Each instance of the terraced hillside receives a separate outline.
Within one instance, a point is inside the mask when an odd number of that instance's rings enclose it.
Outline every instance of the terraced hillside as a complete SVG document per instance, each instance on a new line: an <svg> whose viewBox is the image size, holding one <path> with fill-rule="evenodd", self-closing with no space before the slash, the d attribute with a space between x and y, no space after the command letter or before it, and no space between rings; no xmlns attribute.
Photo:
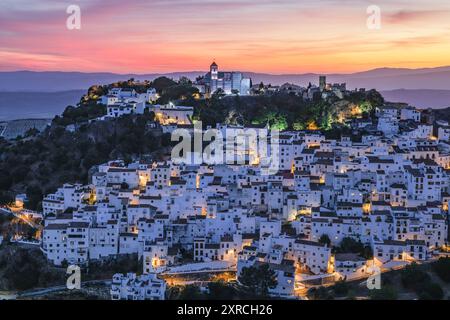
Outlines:
<svg viewBox="0 0 450 320"><path fill-rule="evenodd" d="M0 123L0 136L6 139L14 139L20 136L24 136L30 129L35 129L39 131L43 131L47 126L51 124L51 119L25 119L21 120L16 120L5 122Z"/></svg>

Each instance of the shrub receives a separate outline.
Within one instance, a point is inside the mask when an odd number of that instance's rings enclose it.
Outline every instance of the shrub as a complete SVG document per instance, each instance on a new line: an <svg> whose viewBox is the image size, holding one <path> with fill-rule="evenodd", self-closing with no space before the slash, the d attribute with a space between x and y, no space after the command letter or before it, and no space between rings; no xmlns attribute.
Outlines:
<svg viewBox="0 0 450 320"><path fill-rule="evenodd" d="M331 242L331 241L328 235L327 234L323 234L319 239L318 242L322 244L327 244L325 245L330 246Z"/></svg>
<svg viewBox="0 0 450 320"><path fill-rule="evenodd" d="M404 287L407 288L412 289L416 291L420 288L419 287L425 283L430 280L430 279L429 275L418 267L417 264L414 263L410 265L405 267L401 272L401 280Z"/></svg>
<svg viewBox="0 0 450 320"><path fill-rule="evenodd" d="M333 290L337 297L338 296L346 296L349 290L349 286L348 283L342 280L342 281L335 282L337 283L333 286Z"/></svg>
<svg viewBox="0 0 450 320"><path fill-rule="evenodd" d="M244 267L238 279L241 284L248 289L250 293L252 293L258 297L267 297L269 289L276 288L277 282L276 275L274 271L270 269L268 264L264 264L259 266Z"/></svg>
<svg viewBox="0 0 450 320"><path fill-rule="evenodd" d="M236 295L236 291L235 288L228 284L222 281L217 281L219 282L211 282L208 284L208 288L209 292L208 299L215 300L229 300L233 299Z"/></svg>
<svg viewBox="0 0 450 320"><path fill-rule="evenodd" d="M370 290L369 295L370 299L373 300L396 300L398 296L397 291L391 286L383 286L381 289L377 290Z"/></svg>
<svg viewBox="0 0 450 320"><path fill-rule="evenodd" d="M439 284L433 282L431 283L427 283L423 284L420 288L419 299L422 300L440 300L444 297L444 293L443 290Z"/></svg>
<svg viewBox="0 0 450 320"><path fill-rule="evenodd" d="M441 258L437 261L432 264L433 269L436 274L444 281L448 283L449 281L450 283L450 258L446 257L447 258Z"/></svg>
<svg viewBox="0 0 450 320"><path fill-rule="evenodd" d="M308 291L307 295L309 299L314 300L333 300L334 298L333 294L325 287L321 287L323 286L316 288L312 288L309 290Z"/></svg>

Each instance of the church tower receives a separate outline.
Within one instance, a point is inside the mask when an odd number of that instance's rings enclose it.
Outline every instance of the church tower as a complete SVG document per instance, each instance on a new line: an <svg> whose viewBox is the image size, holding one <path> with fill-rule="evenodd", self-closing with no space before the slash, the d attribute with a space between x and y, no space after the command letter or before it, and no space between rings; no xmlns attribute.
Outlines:
<svg viewBox="0 0 450 320"><path fill-rule="evenodd" d="M212 80L218 80L218 65L214 62L213 62L210 67L211 79Z"/></svg>

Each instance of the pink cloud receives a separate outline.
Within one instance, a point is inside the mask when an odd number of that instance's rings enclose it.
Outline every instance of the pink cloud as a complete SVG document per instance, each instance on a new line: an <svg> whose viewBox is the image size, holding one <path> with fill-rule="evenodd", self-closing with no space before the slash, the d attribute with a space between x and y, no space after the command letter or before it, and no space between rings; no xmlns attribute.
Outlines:
<svg viewBox="0 0 450 320"><path fill-rule="evenodd" d="M316 71L307 68L321 68L329 70L352 67L349 62L355 55L366 54L369 63L372 57L393 55L392 51L403 45L413 47L425 44L430 47L430 51L442 50L442 44L435 40L437 36L448 39L449 32L424 34L412 38L396 34L406 22L421 22L427 19L427 27L440 26L445 20L445 10L439 10L438 6L428 5L426 9L402 10L402 6L394 1L389 1L390 14L383 15L383 20L390 24L390 32L369 33L365 26L367 1L351 0L347 1L321 0L314 3L307 3L296 0L188 0L107 0L78 0L82 13L82 30L69 31L65 26L67 16L65 8L71 1L41 0L37 6L30 0L6 0L6 10L0 11L0 54L8 58L9 66L3 61L0 70L10 70L12 66L35 70L61 70L135 72L139 73L196 70L205 69L213 58L221 59L224 68L260 71L285 72Z"/></svg>

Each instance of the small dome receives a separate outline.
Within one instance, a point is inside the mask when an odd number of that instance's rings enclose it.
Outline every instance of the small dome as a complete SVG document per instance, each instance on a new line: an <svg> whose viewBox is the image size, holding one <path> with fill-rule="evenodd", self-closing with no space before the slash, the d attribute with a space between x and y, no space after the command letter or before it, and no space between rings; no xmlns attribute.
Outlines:
<svg viewBox="0 0 450 320"><path fill-rule="evenodd" d="M211 67L218 67L218 66L214 61L211 65Z"/></svg>

